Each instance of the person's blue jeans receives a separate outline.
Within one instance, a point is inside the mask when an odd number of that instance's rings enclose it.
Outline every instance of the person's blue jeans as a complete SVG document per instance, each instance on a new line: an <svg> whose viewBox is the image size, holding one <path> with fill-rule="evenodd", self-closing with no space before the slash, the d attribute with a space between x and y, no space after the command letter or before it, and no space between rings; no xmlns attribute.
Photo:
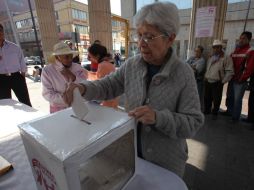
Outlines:
<svg viewBox="0 0 254 190"><path fill-rule="evenodd" d="M242 108L242 100L247 86L247 82L245 81L246 82L241 82L233 81L233 93L234 99L232 113L232 119L235 120L239 120L241 114Z"/></svg>

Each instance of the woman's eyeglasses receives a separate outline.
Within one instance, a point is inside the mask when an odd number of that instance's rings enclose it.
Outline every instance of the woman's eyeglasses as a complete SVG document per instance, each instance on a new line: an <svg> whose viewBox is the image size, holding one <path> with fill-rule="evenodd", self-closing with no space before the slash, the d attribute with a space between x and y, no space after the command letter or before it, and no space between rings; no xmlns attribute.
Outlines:
<svg viewBox="0 0 254 190"><path fill-rule="evenodd" d="M133 36L133 40L137 42L139 42L143 40L144 42L148 44L152 42L154 40L158 38L168 36L164 34L163 34L156 36L151 36L139 35L137 34Z"/></svg>

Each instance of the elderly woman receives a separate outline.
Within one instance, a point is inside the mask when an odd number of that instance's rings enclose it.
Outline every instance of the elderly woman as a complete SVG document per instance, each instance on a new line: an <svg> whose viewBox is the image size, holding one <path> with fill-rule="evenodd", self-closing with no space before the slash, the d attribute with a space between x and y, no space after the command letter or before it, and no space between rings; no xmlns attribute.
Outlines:
<svg viewBox="0 0 254 190"><path fill-rule="evenodd" d="M54 58L50 64L43 68L41 77L42 87L42 94L45 99L50 102L50 114L60 110L67 108L68 106L64 101L62 96L66 89L68 83L72 82L77 83L81 82L82 80L87 79L87 71L78 64L72 62L73 56L75 54L77 54L77 52L70 49L68 45L63 42L55 44L53 54Z"/></svg>
<svg viewBox="0 0 254 190"><path fill-rule="evenodd" d="M198 130L203 125L204 119L202 112L201 114L199 99L195 79L191 68L186 64L179 60L172 47L174 40L179 29L179 23L178 10L174 4L167 2L159 2L145 6L139 11L135 17L135 23L137 30L137 38L140 54L128 59L117 71L106 77L97 81L90 82L88 81L81 84L70 84L64 95L64 98L67 104L71 104L73 97L73 89L78 87L81 93L87 100L96 99L111 99L125 93L126 97L126 111L137 120L137 138L138 156L144 159L152 162L173 172L182 177L184 173L188 150L186 140L186 138L193 137Z"/></svg>

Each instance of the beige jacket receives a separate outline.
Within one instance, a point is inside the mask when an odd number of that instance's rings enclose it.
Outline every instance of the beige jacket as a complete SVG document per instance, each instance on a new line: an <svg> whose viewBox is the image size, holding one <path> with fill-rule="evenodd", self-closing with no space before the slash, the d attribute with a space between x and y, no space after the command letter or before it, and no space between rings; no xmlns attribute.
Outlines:
<svg viewBox="0 0 254 190"><path fill-rule="evenodd" d="M234 68L232 60L233 59L229 56L223 55L225 56L221 57L216 61L214 61L214 57L212 56L208 59L206 71L205 75L205 79L209 81L207 82L216 82L220 81L223 83L230 81L234 74Z"/></svg>

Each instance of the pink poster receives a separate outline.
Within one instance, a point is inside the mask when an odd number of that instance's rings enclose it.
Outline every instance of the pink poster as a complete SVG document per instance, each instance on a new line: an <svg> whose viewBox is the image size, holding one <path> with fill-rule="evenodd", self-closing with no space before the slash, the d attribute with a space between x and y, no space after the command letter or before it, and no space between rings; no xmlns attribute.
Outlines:
<svg viewBox="0 0 254 190"><path fill-rule="evenodd" d="M215 21L216 11L216 7L215 6L211 6L207 7L197 8L196 19L195 32L195 36L196 38L207 37L212 37L213 35L213 30Z"/></svg>

